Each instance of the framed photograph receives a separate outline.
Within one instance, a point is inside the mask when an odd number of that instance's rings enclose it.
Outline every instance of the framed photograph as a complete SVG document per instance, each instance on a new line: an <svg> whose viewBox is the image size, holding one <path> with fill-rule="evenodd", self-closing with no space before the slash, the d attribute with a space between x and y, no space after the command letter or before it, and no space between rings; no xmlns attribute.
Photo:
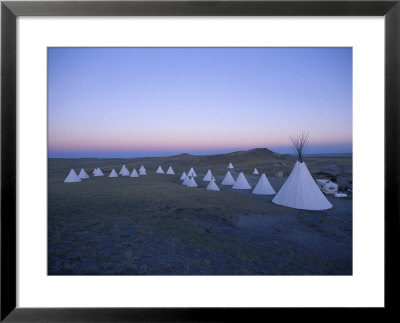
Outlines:
<svg viewBox="0 0 400 323"><path fill-rule="evenodd" d="M398 285L394 264L399 244L398 192L399 26L400 4L396 1L209 1L39 2L3 1L1 8L1 95L1 186L1 321L171 321L236 320L239 312L246 316L274 308L370 308L395 310L392 294Z"/></svg>

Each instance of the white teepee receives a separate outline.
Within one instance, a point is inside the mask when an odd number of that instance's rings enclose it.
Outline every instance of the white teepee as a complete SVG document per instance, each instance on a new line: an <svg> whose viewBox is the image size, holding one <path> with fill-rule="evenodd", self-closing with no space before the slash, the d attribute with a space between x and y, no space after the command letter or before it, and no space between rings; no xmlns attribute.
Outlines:
<svg viewBox="0 0 400 323"><path fill-rule="evenodd" d="M185 180L186 176L187 178L186 172L183 171L182 176L181 174L180 180Z"/></svg>
<svg viewBox="0 0 400 323"><path fill-rule="evenodd" d="M68 175L65 179L64 181L65 183L76 182L80 182L82 181L78 176L74 170L75 169L71 169Z"/></svg>
<svg viewBox="0 0 400 323"><path fill-rule="evenodd" d="M147 175L146 170L144 167L139 170L139 175L142 176Z"/></svg>
<svg viewBox="0 0 400 323"><path fill-rule="evenodd" d="M86 179L90 178L88 174L87 174L83 168L82 167L78 176L80 179Z"/></svg>
<svg viewBox="0 0 400 323"><path fill-rule="evenodd" d="M308 135L303 132L302 134L291 139L297 154L297 161L291 173L281 188L272 201L274 203L280 205L298 209L311 210L323 210L331 208L332 204L327 199L318 187L311 175L303 159L303 155L308 143Z"/></svg>
<svg viewBox="0 0 400 323"><path fill-rule="evenodd" d="M259 173L257 169L258 168L254 168L253 174L256 175L260 174Z"/></svg>
<svg viewBox="0 0 400 323"><path fill-rule="evenodd" d="M263 173L260 178L257 184L252 193L258 195L272 195L276 193L275 191L268 180L265 174L266 173Z"/></svg>
<svg viewBox="0 0 400 323"><path fill-rule="evenodd" d="M131 177L139 177L139 176L135 168L134 168L131 173L130 176Z"/></svg>
<svg viewBox="0 0 400 323"><path fill-rule="evenodd" d="M213 176L210 170L211 169L209 169L203 179L203 181L209 182L209 180L210 182Z"/></svg>
<svg viewBox="0 0 400 323"><path fill-rule="evenodd" d="M240 173L232 188L235 189L251 189L251 187L248 182L246 178L245 177L243 172L240 172Z"/></svg>
<svg viewBox="0 0 400 323"><path fill-rule="evenodd" d="M216 183L215 184L215 180L216 179L212 178L206 189L208 190L219 191L220 191L220 190Z"/></svg>
<svg viewBox="0 0 400 323"><path fill-rule="evenodd" d="M94 176L95 172L96 174L97 168L95 168L92 173Z"/></svg>
<svg viewBox="0 0 400 323"><path fill-rule="evenodd" d="M161 166L159 166L156 171L156 173L160 174L164 174L164 172Z"/></svg>
<svg viewBox="0 0 400 323"><path fill-rule="evenodd" d="M228 169L233 169L234 168L231 162L230 164L229 162Z"/></svg>
<svg viewBox="0 0 400 323"><path fill-rule="evenodd" d="M104 176L104 175L101 169L99 168L97 168L94 174L94 176Z"/></svg>
<svg viewBox="0 0 400 323"><path fill-rule="evenodd" d="M175 174L171 166L170 165L166 173L166 174L175 175Z"/></svg>
<svg viewBox="0 0 400 323"><path fill-rule="evenodd" d="M197 177L197 175L193 168L193 166L189 171L187 175L190 176Z"/></svg>
<svg viewBox="0 0 400 323"><path fill-rule="evenodd" d="M193 176L191 176L188 185L187 183L187 187L198 187L198 186Z"/></svg>
<svg viewBox="0 0 400 323"><path fill-rule="evenodd" d="M124 164L119 172L119 175L125 176L127 175L123 175L124 172L125 174L127 170L129 174L129 172L128 169L127 169L125 164Z"/></svg>
<svg viewBox="0 0 400 323"><path fill-rule="evenodd" d="M228 170L221 184L224 185L231 185L231 186L235 184L235 181L232 176L229 170Z"/></svg>
<svg viewBox="0 0 400 323"><path fill-rule="evenodd" d="M190 181L190 177L188 176L187 175L182 184L182 185L187 186L188 185Z"/></svg>
<svg viewBox="0 0 400 323"><path fill-rule="evenodd" d="M116 171L114 170L116 169L112 169L111 174L110 172L109 177L118 177L118 175Z"/></svg>

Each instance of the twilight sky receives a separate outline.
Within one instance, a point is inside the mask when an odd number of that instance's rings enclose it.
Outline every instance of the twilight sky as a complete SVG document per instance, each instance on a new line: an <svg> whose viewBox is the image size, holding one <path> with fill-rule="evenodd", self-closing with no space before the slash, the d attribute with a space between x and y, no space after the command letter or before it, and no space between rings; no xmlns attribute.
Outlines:
<svg viewBox="0 0 400 323"><path fill-rule="evenodd" d="M291 152L289 136L304 131L309 132L311 146L307 153L335 153L352 152L352 48L48 48L48 115L49 157L127 157L172 155L185 152L195 154L220 153L262 147L281 153Z"/></svg>

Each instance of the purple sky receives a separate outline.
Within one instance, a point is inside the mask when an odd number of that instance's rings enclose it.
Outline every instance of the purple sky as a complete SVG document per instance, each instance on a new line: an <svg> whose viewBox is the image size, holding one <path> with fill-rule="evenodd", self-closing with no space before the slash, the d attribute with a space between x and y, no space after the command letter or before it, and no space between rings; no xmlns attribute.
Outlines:
<svg viewBox="0 0 400 323"><path fill-rule="evenodd" d="M186 152L196 154L220 153L262 147L282 153L291 152L289 136L305 130L309 133L311 145L308 153L335 153L352 152L352 48L48 48L48 107L49 157L127 157L169 155Z"/></svg>

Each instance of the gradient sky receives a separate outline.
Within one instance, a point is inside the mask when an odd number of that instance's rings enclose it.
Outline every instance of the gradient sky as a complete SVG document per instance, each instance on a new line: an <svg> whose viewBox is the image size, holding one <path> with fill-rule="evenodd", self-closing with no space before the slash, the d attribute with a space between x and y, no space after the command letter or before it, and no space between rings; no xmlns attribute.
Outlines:
<svg viewBox="0 0 400 323"><path fill-rule="evenodd" d="M335 153L352 152L352 48L48 48L48 109L49 157L128 157L168 155L186 152L196 154L219 153L262 147L281 153L291 152L289 136L304 131L309 132L311 146L308 153Z"/></svg>

